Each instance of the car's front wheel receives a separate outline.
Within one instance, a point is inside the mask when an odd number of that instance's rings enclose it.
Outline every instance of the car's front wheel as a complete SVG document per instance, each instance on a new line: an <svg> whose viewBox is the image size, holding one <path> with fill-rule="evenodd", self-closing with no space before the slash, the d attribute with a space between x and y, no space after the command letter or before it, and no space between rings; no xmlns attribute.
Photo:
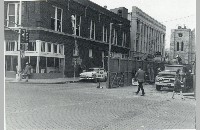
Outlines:
<svg viewBox="0 0 200 130"><path fill-rule="evenodd" d="M156 90L160 91L161 89L161 85L156 85Z"/></svg>
<svg viewBox="0 0 200 130"><path fill-rule="evenodd" d="M97 83L97 78L94 78L93 81L95 83Z"/></svg>

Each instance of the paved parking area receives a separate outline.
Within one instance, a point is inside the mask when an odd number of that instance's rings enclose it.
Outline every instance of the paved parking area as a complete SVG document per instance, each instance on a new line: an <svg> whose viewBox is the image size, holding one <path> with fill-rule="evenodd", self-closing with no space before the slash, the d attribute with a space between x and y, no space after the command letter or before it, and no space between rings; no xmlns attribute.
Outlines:
<svg viewBox="0 0 200 130"><path fill-rule="evenodd" d="M35 129L40 130L48 129L49 130L103 130L101 129L110 130L130 130L145 129L149 130L156 129L195 129L195 111L196 101L190 97L183 101L179 95L176 95L174 101L171 97L172 91L156 91L154 87L150 85L145 86L146 95L143 97L139 95L135 95L134 93L137 89L137 87L132 86L110 89L105 88L101 89L96 89L97 83L81 83L57 84L28 84L6 83L5 86L5 100L6 122L6 126L7 130L14 130L18 129L31 130ZM101 83L101 86L105 86L105 83Z"/></svg>

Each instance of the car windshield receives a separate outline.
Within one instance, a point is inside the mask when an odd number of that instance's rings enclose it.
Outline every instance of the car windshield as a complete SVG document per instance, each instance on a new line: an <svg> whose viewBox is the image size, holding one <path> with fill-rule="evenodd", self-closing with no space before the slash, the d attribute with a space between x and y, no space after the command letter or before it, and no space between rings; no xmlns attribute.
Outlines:
<svg viewBox="0 0 200 130"><path fill-rule="evenodd" d="M171 71L175 71L175 73L178 69L182 70L183 68L183 66L165 66L165 70Z"/></svg>
<svg viewBox="0 0 200 130"><path fill-rule="evenodd" d="M169 78L173 78L176 77L172 74L160 74L157 76L162 77Z"/></svg>
<svg viewBox="0 0 200 130"><path fill-rule="evenodd" d="M89 68L88 72L95 71L97 72L98 70L99 69Z"/></svg>

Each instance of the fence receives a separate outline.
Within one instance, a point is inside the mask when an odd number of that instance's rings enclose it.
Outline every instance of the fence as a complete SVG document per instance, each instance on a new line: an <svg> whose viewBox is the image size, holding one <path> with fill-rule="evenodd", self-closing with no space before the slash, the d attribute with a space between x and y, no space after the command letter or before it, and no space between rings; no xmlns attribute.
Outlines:
<svg viewBox="0 0 200 130"><path fill-rule="evenodd" d="M154 82L155 74L156 76L158 72L157 71L158 68L164 69L164 63L160 63L152 61L145 61L129 59L111 58L110 63L110 78L111 88L117 87L121 86L121 87L125 85L126 86L131 85L132 81L132 79L135 75L135 74L138 69L140 65L144 71L147 72L148 76L147 80L150 82Z"/></svg>

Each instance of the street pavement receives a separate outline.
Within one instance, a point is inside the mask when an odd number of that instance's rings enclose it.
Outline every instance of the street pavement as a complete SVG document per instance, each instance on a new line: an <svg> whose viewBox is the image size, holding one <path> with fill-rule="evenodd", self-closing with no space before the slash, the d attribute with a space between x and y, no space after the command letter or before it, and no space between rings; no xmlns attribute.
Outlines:
<svg viewBox="0 0 200 130"><path fill-rule="evenodd" d="M9 78L5 77L5 82L14 83L19 83L34 84L63 84L73 82L77 82L79 81L79 77L65 78L61 78L47 79L29 79L27 83L25 79L21 79L21 81L16 80L16 78Z"/></svg>
<svg viewBox="0 0 200 130"><path fill-rule="evenodd" d="M27 84L13 83L5 82L5 112L6 130L80 130L135 130L139 129L143 130L166 129L195 129L195 114L196 100L190 96L187 96L185 100L181 100L180 95L175 95L175 99L171 99L172 91L166 90L160 91L156 91L154 85L145 85L145 96L140 96L141 92L137 96L134 92L137 90L137 86L129 86L110 89L106 89L104 82L100 84L103 88L96 88L98 83L79 82L75 83L57 84Z"/></svg>

